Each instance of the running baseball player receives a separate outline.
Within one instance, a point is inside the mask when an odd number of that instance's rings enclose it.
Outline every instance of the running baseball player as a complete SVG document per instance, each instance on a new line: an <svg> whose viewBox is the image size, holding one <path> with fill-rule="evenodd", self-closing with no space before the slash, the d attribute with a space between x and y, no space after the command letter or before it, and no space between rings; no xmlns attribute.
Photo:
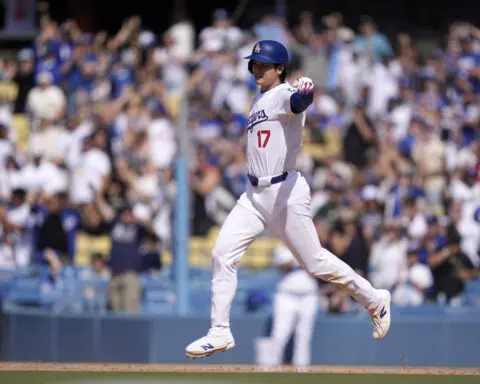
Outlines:
<svg viewBox="0 0 480 384"><path fill-rule="evenodd" d="M185 355L191 358L207 357L215 353L233 349L235 343L230 327L230 312L237 286L237 265L249 245L267 228L289 248L303 268L313 276L340 286L365 307L370 312L374 339L382 339L390 328L390 292L383 290L375 289L370 283L337 257L321 246L310 212L310 191L307 181L295 168L296 158L302 146L302 130L306 117L306 110L313 101L314 82L306 77L299 77L292 86L285 81L289 59L287 49L277 41L263 40L254 45L251 55L247 56L249 68L261 90L253 100L247 124L247 141L246 158L249 183L223 224L212 252L213 266L211 309L211 327L206 335L186 346Z"/></svg>

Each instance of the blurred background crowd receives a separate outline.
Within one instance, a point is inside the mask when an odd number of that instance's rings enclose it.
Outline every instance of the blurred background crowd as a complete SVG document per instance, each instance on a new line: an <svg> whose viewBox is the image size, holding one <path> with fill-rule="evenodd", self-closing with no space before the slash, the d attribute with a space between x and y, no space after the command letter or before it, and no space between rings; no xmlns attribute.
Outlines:
<svg viewBox="0 0 480 384"><path fill-rule="evenodd" d="M179 17L160 35L143 26L141 16L128 16L115 34L83 31L74 19L54 20L46 3L39 8L40 30L34 41L11 56L0 57L0 268L7 270L40 264L50 268L46 278L52 285L65 266L83 264L81 279L95 276L109 282L109 309L137 311L142 297L138 276L167 268L167 253L175 257L172 247L176 189L175 162L179 147L178 126L179 104L184 88L189 96L188 132L191 235L198 240L220 226L246 186L244 129L251 98L257 90L244 59L258 39L276 39L287 46L292 60L287 82L303 75L313 78L316 86L314 103L307 112L303 151L298 158L298 168L308 180L312 191L312 213L321 243L380 288L390 289L396 306L420 305L427 301L459 305L480 303L465 300L464 283L477 279L480 265L480 128L480 31L472 23L452 22L436 48L420 52L413 38L405 32L388 39L371 16L363 15L358 26L346 25L340 12L318 15L305 9L293 24L274 11L264 13L247 29L232 22L231 13L221 8L211 11L211 24L196 29L191 19ZM330 285L319 282L329 312L349 312L356 305ZM79 261L80 247L107 251L90 251ZM109 246L95 245L107 236Z"/></svg>

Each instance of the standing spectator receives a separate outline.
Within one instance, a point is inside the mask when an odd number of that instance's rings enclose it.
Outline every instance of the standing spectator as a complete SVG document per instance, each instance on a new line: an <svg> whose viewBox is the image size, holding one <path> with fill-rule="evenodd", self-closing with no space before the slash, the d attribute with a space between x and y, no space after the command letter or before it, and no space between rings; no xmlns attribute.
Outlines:
<svg viewBox="0 0 480 384"><path fill-rule="evenodd" d="M311 11L306 10L300 12L299 22L294 28L293 32L298 42L304 45L308 44L311 40L315 33L315 28L313 20L313 15ZM311 72L306 71L307 74Z"/></svg>
<svg viewBox="0 0 480 384"><path fill-rule="evenodd" d="M275 40L279 42L288 48L289 46L290 34L286 27L285 21L283 17L271 11L267 10L268 11L264 12L262 17L253 27L253 33L257 36L258 40Z"/></svg>
<svg viewBox="0 0 480 384"><path fill-rule="evenodd" d="M190 175L190 183L192 187L193 201L193 226L192 235L197 236L205 236L208 232L215 224L212 217L208 216L206 204L208 199L208 195L219 185L221 178L216 158L209 155L208 150L204 148L197 151L197 162L196 167Z"/></svg>
<svg viewBox="0 0 480 384"><path fill-rule="evenodd" d="M351 163L361 170L364 169L367 164L368 158L368 152L375 144L376 139L373 125L366 113L364 102L360 101L357 105L355 109L352 123L348 126L344 140L344 155L347 162Z"/></svg>
<svg viewBox="0 0 480 384"><path fill-rule="evenodd" d="M360 230L355 212L349 208L345 208L340 211L340 219L338 223L331 233L330 242L332 249L332 253L334 253L352 268L358 274L366 278L367 274L369 252L369 248Z"/></svg>
<svg viewBox="0 0 480 384"><path fill-rule="evenodd" d="M62 118L65 112L66 104L66 100L65 95L61 88L53 84L53 78L51 73L47 72L42 72L37 75L36 80L38 85L31 89L27 95L26 108L31 115L33 120L41 118L54 122Z"/></svg>
<svg viewBox="0 0 480 384"><path fill-rule="evenodd" d="M29 138L29 151L40 155L44 158L58 165L63 164L66 156L66 143L68 139L68 133L61 125L52 124L52 120L40 116L37 121L38 125L36 130L32 132Z"/></svg>
<svg viewBox="0 0 480 384"><path fill-rule="evenodd" d="M443 191L446 186L446 181L444 174L446 165L445 160L445 145L436 135L433 127L425 123L420 131L419 140L415 142L413 150L413 157L421 175L424 181L425 189L424 189L427 201L433 206L438 206L441 202Z"/></svg>
<svg viewBox="0 0 480 384"><path fill-rule="evenodd" d="M380 60L380 58L386 55L391 55L393 52L390 43L384 34L378 31L375 23L372 17L365 15L361 17L360 28L361 35L357 36L354 42L355 45L361 54L365 55L372 63Z"/></svg>
<svg viewBox="0 0 480 384"><path fill-rule="evenodd" d="M26 108L27 96L30 90L35 86L34 69L34 59L32 50L27 48L23 48L18 54L19 63L19 67L13 79L14 83L18 86L18 92L14 107L14 114L24 113Z"/></svg>
<svg viewBox="0 0 480 384"><path fill-rule="evenodd" d="M110 234L112 243L108 262L108 266L111 271L112 276L109 285L109 300L111 310L116 311L135 312L139 311L140 298L141 294L139 273L142 267L141 245L145 235L145 228L134 216L132 206L126 205L117 218L114 211L111 206L106 203L101 194L97 192L96 200L96 204L103 218L110 223Z"/></svg>
<svg viewBox="0 0 480 384"><path fill-rule="evenodd" d="M359 219L359 223L362 235L366 242L368 247L372 246L373 241L377 239L379 231L380 231L383 218L381 200L380 191L378 187L374 185L367 185L362 189L361 193L362 211Z"/></svg>
<svg viewBox="0 0 480 384"><path fill-rule="evenodd" d="M478 273L469 259L461 249L460 244L461 238L454 225L449 225L447 229L447 241L446 245L439 245L429 257L428 262L432 269L437 296L437 300L445 302L449 305L456 306L461 305L462 301L462 295L466 282L476 277Z"/></svg>
<svg viewBox="0 0 480 384"><path fill-rule="evenodd" d="M385 224L383 233L380 239L374 243L371 250L369 262L370 276L370 281L376 286L390 290L403 280L407 272L407 242L402 233L402 227L400 221L396 220L391 220Z"/></svg>
<svg viewBox="0 0 480 384"><path fill-rule="evenodd" d="M111 161L106 152L107 146L107 140L106 133L101 130L95 130L90 137L86 138L83 146L83 150L78 159L72 171L72 177L70 191L70 199L75 204L94 202L95 198L95 192L100 191L104 192L109 182L112 168Z"/></svg>
<svg viewBox="0 0 480 384"><path fill-rule="evenodd" d="M157 101L150 104L151 116L152 118L146 129L147 129L148 138L150 147L151 159L156 168L161 169L167 168L171 165L177 149L177 145L175 140L175 136L172 122L162 104Z"/></svg>
<svg viewBox="0 0 480 384"><path fill-rule="evenodd" d="M8 210L7 217L10 224L14 226L15 233L14 240L14 252L16 265L20 267L27 266L30 262L32 247L31 209L30 203L27 198L27 193L25 189L21 188L15 188L11 194L11 203Z"/></svg>
<svg viewBox="0 0 480 384"><path fill-rule="evenodd" d="M172 24L166 32L166 34L172 42L170 51L177 59L181 59L188 61L192 56L194 52L195 36L195 31L191 21L180 11L174 16L174 20Z"/></svg>
<svg viewBox="0 0 480 384"><path fill-rule="evenodd" d="M34 262L42 264L46 264L50 266L54 275L59 272L63 264L71 264L74 262L76 238L76 232L79 221L79 219L75 211L67 207L66 200L66 194L59 192L45 197L46 203L33 207L33 212L35 219L33 235L33 242L35 254Z"/></svg>
<svg viewBox="0 0 480 384"><path fill-rule="evenodd" d="M433 277L430 268L424 264L420 262L419 257L421 250L413 244L408 249L407 256L408 270L407 274L394 289L392 300L395 305L400 306L419 306L424 303L427 291L433 284Z"/></svg>
<svg viewBox="0 0 480 384"><path fill-rule="evenodd" d="M213 14L213 24L201 30L199 35L200 45L203 50L210 44L214 44L220 47L229 49L238 47L241 42L243 37L243 33L237 26L233 25L228 13L225 9L216 9Z"/></svg>

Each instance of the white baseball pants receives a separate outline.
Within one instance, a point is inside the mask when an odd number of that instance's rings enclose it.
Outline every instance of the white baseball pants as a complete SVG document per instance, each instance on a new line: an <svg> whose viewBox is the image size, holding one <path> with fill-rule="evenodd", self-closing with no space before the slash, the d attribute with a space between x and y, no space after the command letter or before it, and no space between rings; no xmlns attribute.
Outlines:
<svg viewBox="0 0 480 384"><path fill-rule="evenodd" d="M211 328L221 331L229 331L231 306L237 287L237 266L242 256L248 247L266 228L283 241L307 272L316 277L342 287L368 310L375 309L380 301L377 291L367 280L357 274L348 265L321 246L310 212L310 189L305 179L297 172L293 170L283 182L265 187L252 187L249 183L246 191L239 199L237 203L226 219L221 229L212 252L213 266L211 313Z"/></svg>
<svg viewBox="0 0 480 384"><path fill-rule="evenodd" d="M293 333L295 334L293 349L292 364L296 367L305 367L311 364L311 346L313 333L315 326L315 321L319 306L318 295L314 293L298 295L286 292L279 292L275 295L273 307L273 323L271 335L272 349L269 351L272 355L272 365L278 366L283 364L283 358L286 346Z"/></svg>

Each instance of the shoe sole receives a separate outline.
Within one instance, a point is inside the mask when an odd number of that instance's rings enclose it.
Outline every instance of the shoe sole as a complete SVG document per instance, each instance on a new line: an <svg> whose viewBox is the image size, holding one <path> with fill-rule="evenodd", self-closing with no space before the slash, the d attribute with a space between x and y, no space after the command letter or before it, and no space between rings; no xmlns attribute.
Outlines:
<svg viewBox="0 0 480 384"><path fill-rule="evenodd" d="M226 345L226 346L199 353L185 352L185 356L188 358L193 359L208 357L218 352L224 352L229 350L235 347L235 342L231 342Z"/></svg>

